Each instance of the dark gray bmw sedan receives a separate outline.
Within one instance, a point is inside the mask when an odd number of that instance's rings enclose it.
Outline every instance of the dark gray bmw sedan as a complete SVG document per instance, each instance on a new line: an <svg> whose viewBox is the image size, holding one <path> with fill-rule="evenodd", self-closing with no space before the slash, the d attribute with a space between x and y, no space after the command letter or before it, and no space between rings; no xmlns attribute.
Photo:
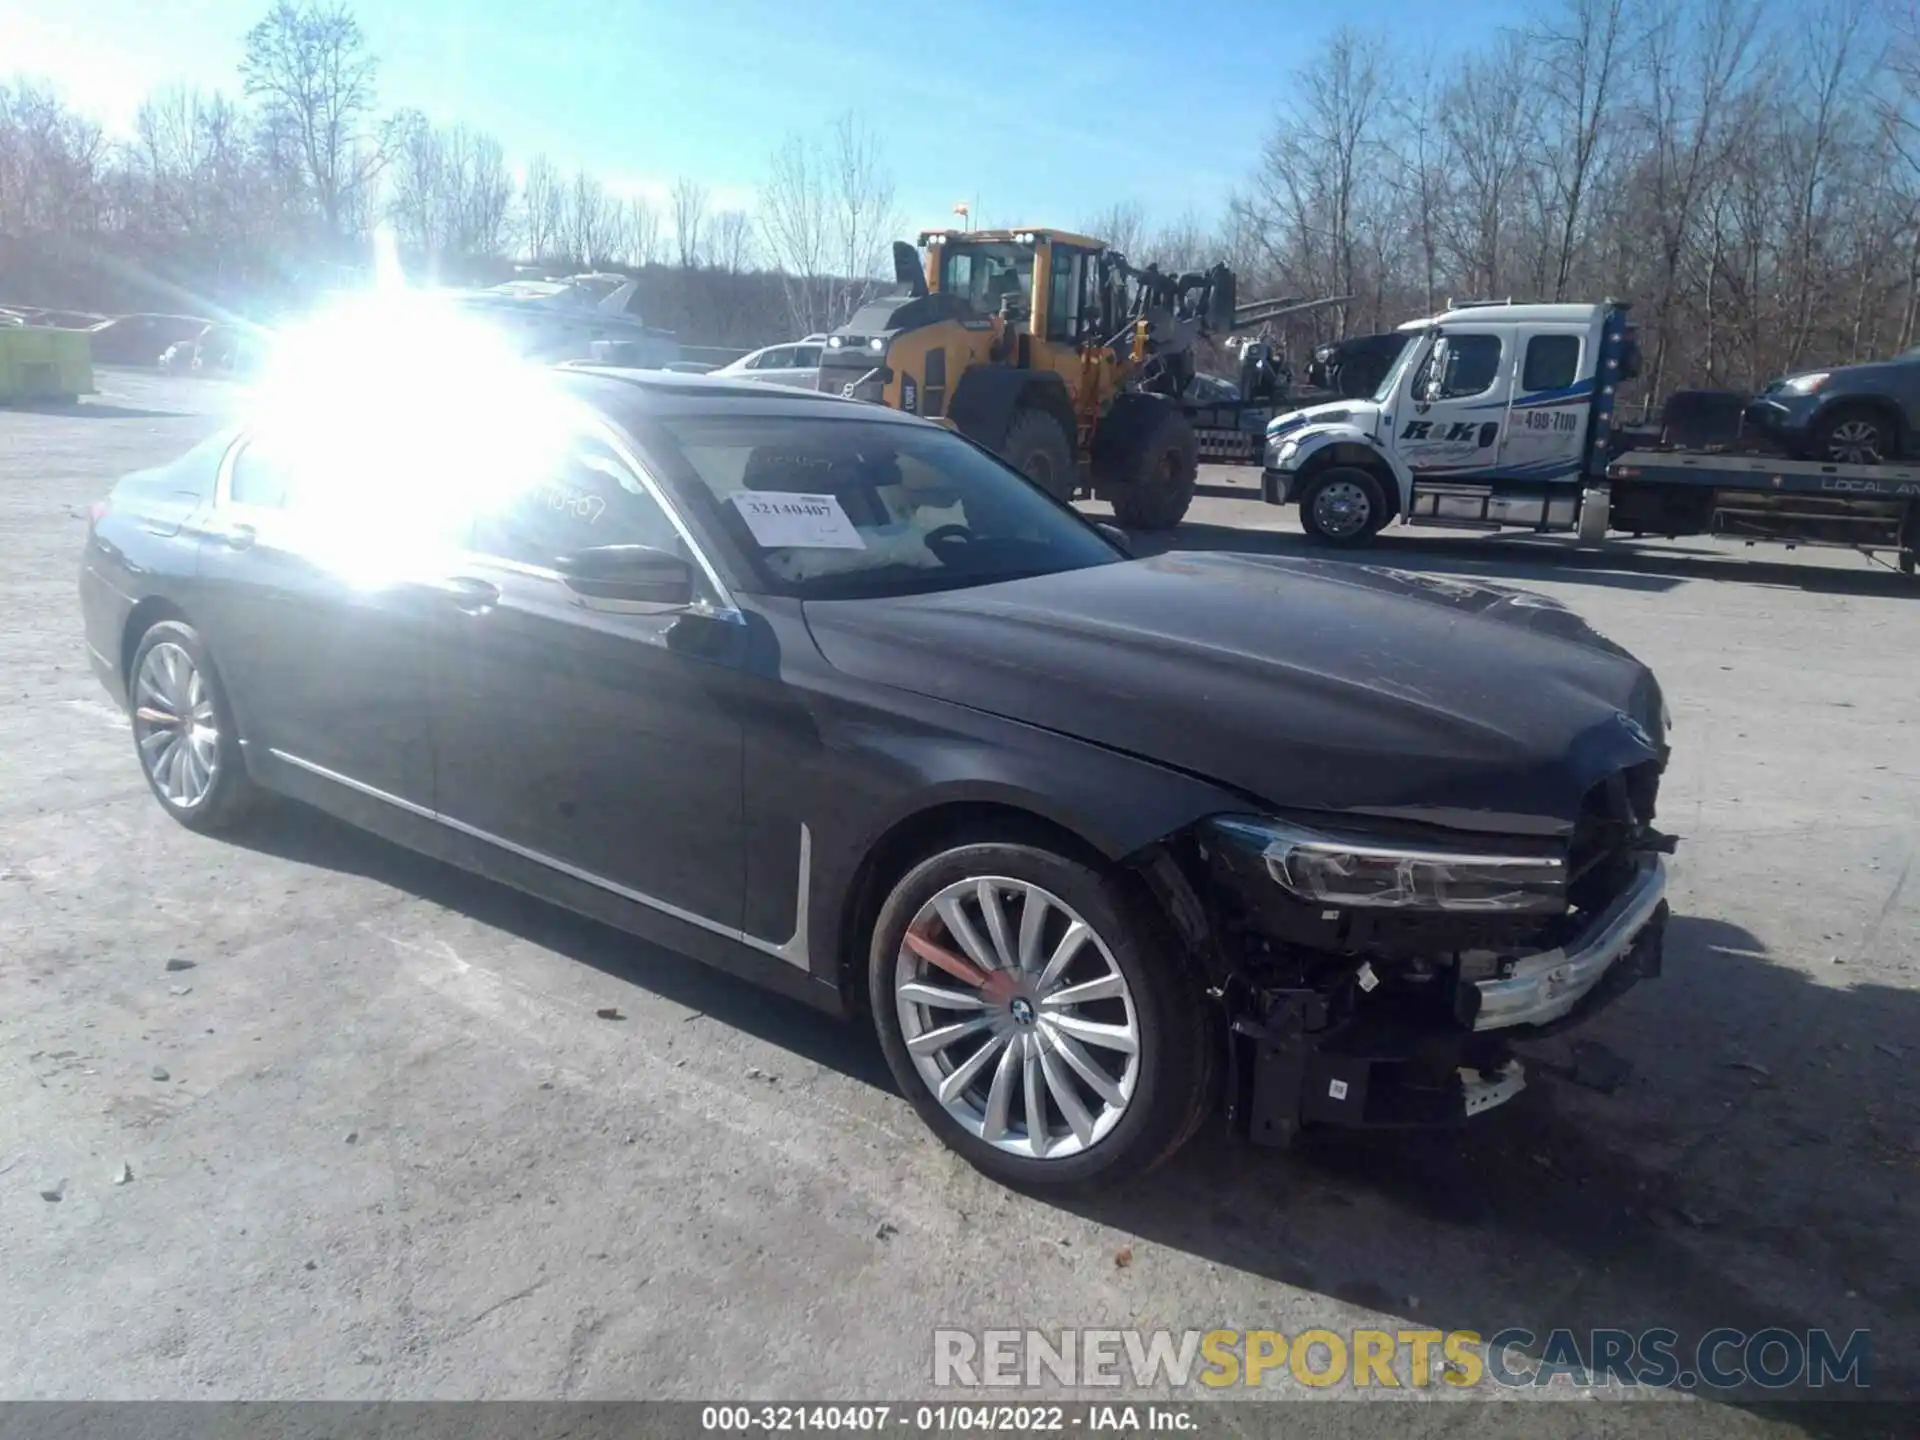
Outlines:
<svg viewBox="0 0 1920 1440"><path fill-rule="evenodd" d="M1503 1102L1525 1083L1512 1042L1575 1024L1660 963L1667 841L1651 827L1667 747L1661 691L1647 669L1550 601L1354 564L1193 553L1144 559L948 429L852 401L691 376L567 367L539 373L540 402L329 410L318 425L260 419L124 482L94 511L80 591L93 666L132 719L136 758L166 812L200 831L238 824L271 791L875 1027L901 1090L940 1137L989 1174L1023 1185L1110 1179L1165 1159L1217 1110L1256 1141L1281 1143L1304 1125L1444 1125Z"/></svg>

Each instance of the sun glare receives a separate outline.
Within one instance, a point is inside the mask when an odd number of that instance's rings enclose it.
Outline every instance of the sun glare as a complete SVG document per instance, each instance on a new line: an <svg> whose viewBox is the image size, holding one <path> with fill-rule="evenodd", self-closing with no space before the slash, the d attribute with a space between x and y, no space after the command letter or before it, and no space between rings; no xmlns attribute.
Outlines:
<svg viewBox="0 0 1920 1440"><path fill-rule="evenodd" d="M473 515L542 480L566 444L576 411L548 371L517 358L495 327L428 293L386 285L368 293L341 297L280 335L248 405L250 426L288 484L288 518L302 528L302 550L359 584L383 585L419 567L424 553L460 548Z"/></svg>

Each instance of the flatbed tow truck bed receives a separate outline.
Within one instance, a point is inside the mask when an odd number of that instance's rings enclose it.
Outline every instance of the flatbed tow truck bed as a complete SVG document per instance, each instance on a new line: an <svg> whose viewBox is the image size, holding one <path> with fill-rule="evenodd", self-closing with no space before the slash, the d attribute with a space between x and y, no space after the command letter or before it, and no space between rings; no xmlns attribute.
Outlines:
<svg viewBox="0 0 1920 1440"><path fill-rule="evenodd" d="M1902 573L1914 574L1920 542L1920 465L1860 465L1798 460L1776 455L1737 452L1637 449L1621 454L1606 465L1606 490L1589 490L1583 500L1580 530L1584 539L1596 539L1607 530L1647 534L1717 533L1744 539L1894 553Z"/></svg>

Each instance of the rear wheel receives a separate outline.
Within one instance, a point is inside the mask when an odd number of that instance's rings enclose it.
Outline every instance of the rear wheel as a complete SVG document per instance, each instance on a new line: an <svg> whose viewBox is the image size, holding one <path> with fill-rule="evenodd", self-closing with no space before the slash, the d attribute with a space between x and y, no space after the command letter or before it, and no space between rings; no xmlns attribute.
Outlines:
<svg viewBox="0 0 1920 1440"><path fill-rule="evenodd" d="M1068 1185L1138 1173L1171 1155L1195 1131L1211 1095L1216 1043L1200 998L1152 911L1116 879L1047 849L1005 842L961 845L928 858L900 880L883 907L871 939L869 995L888 1062L906 1097L944 1142L993 1178L1017 1185Z"/></svg>
<svg viewBox="0 0 1920 1440"><path fill-rule="evenodd" d="M146 631L135 652L129 678L133 734L142 770L153 793L170 816L190 829L206 832L229 828L250 806L258 794L245 768L230 705L201 637L189 624L166 620Z"/></svg>
<svg viewBox="0 0 1920 1440"><path fill-rule="evenodd" d="M1038 487L1063 502L1071 499L1074 490L1075 474L1071 444L1063 427L1053 415L1041 409L1026 408L1016 412L1008 428L1003 448L1003 457Z"/></svg>
<svg viewBox="0 0 1920 1440"><path fill-rule="evenodd" d="M1899 458L1898 433L1892 421L1882 412L1862 407L1840 408L1820 421L1812 434L1810 447L1812 458L1831 463L1860 464L1879 464Z"/></svg>
<svg viewBox="0 0 1920 1440"><path fill-rule="evenodd" d="M1376 476L1366 470L1349 466L1332 466L1309 482L1299 504L1301 527L1314 538L1335 546L1354 546L1366 543L1385 523L1389 513L1385 492Z"/></svg>
<svg viewBox="0 0 1920 1440"><path fill-rule="evenodd" d="M1145 400L1108 420L1115 433L1109 433L1103 490L1113 505L1116 520L1126 529L1147 532L1171 530L1184 518L1194 496L1198 469L1198 442L1190 422L1176 409L1162 401Z"/></svg>

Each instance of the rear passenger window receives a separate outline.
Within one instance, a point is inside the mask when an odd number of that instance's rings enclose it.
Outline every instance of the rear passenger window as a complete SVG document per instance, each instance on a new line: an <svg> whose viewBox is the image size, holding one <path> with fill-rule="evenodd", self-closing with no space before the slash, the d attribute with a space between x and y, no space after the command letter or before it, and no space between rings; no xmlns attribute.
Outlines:
<svg viewBox="0 0 1920 1440"><path fill-rule="evenodd" d="M1522 380L1522 391L1529 392L1564 389L1574 384L1578 374L1581 341L1579 337L1562 335L1537 335L1529 340L1525 357Z"/></svg>
<svg viewBox="0 0 1920 1440"><path fill-rule="evenodd" d="M680 553L680 537L670 518L611 449L596 440L581 441L550 476L489 508L475 518L473 547L477 552L550 569L564 556L585 549L617 544L640 544Z"/></svg>
<svg viewBox="0 0 1920 1440"><path fill-rule="evenodd" d="M233 461L229 474L229 504L267 508L286 508L289 502L288 468L275 461L272 445L257 437L244 441Z"/></svg>

